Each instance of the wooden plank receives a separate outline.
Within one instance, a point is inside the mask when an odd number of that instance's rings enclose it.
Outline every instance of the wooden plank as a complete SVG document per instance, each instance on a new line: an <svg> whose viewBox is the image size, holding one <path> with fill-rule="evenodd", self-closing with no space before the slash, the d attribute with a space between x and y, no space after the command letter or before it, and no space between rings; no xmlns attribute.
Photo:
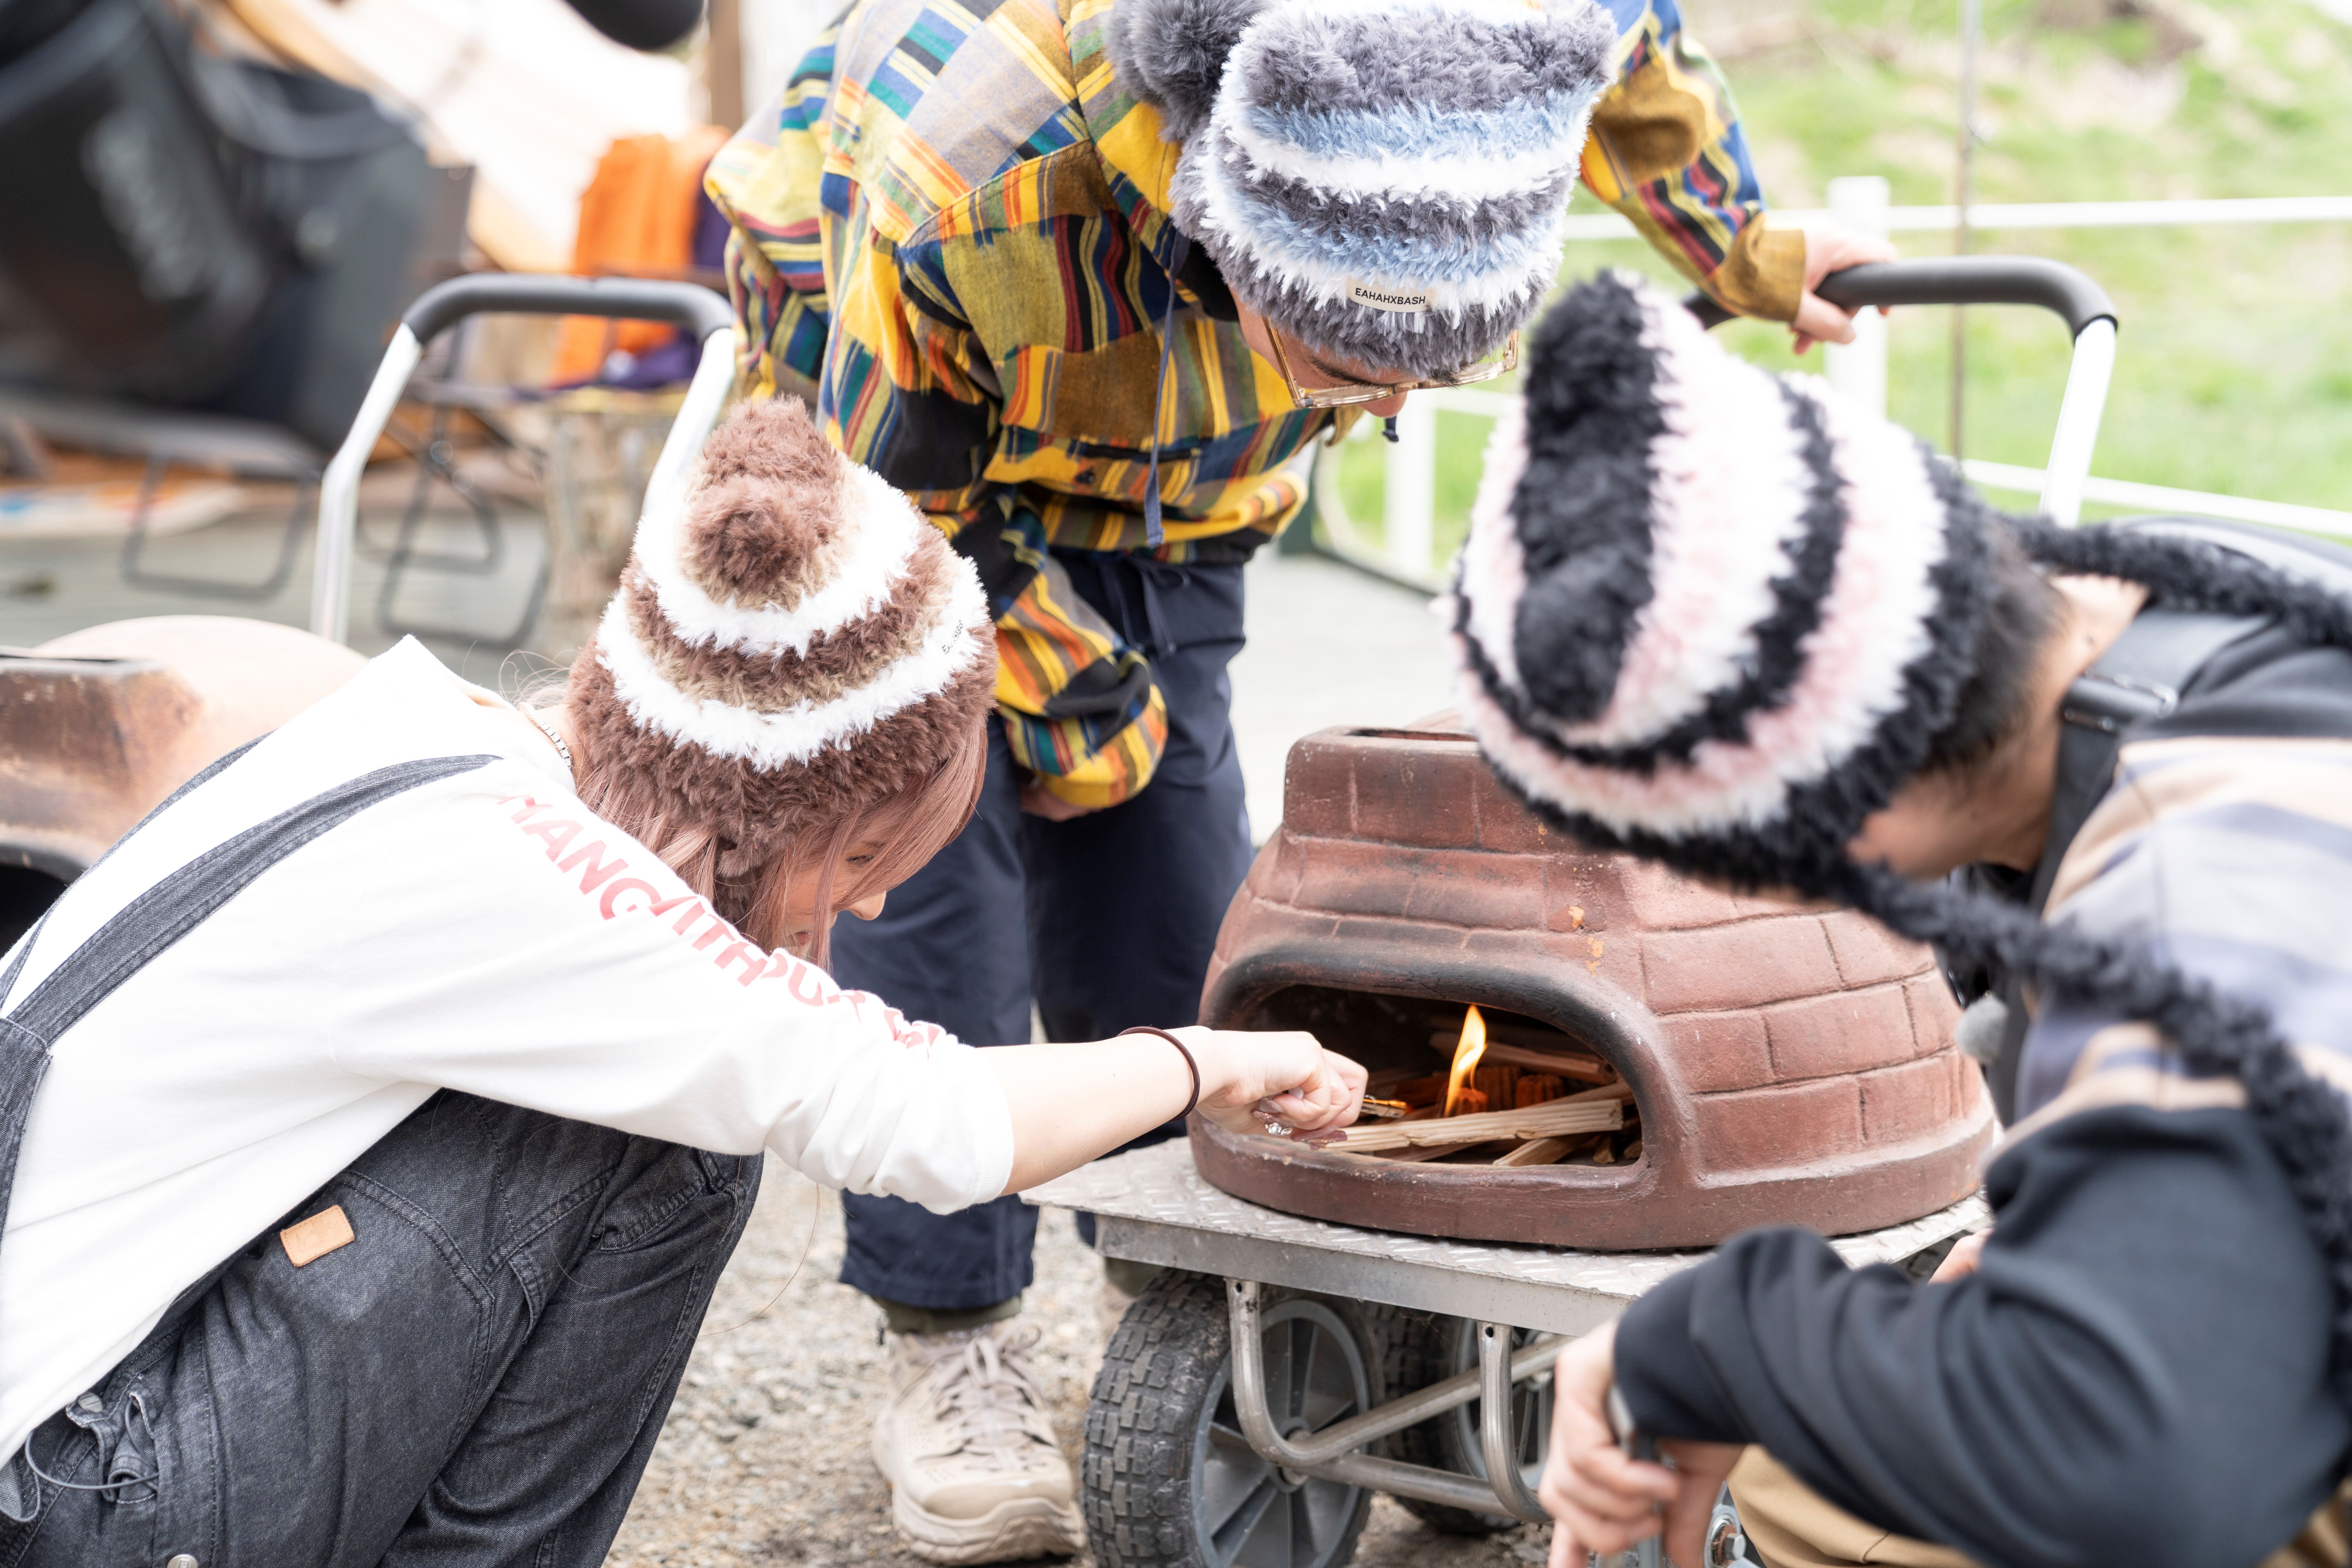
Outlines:
<svg viewBox="0 0 2352 1568"><path fill-rule="evenodd" d="M1522 1110L1501 1110L1416 1122L1391 1122L1368 1128L1351 1127L1339 1148L1353 1152L1373 1152L1402 1147L1484 1142L1500 1139L1528 1139L1620 1129L1623 1124L1624 1103L1604 1089L1584 1096L1570 1097Z"/></svg>
<svg viewBox="0 0 2352 1568"><path fill-rule="evenodd" d="M1584 1141L1580 1136L1543 1138L1521 1144L1491 1162L1496 1167L1521 1167L1555 1163L1575 1150Z"/></svg>

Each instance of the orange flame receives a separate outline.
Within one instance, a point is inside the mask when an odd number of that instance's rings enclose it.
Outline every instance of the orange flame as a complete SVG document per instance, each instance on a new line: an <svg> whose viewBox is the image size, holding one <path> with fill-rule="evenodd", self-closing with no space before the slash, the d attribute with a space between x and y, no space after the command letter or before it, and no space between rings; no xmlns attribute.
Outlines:
<svg viewBox="0 0 2352 1568"><path fill-rule="evenodd" d="M1486 1029L1482 1015L1475 1005L1469 1005L1454 1054L1449 1076L1444 1115L1449 1117L1454 1115L1465 1085L1484 1053L1486 1044Z"/></svg>

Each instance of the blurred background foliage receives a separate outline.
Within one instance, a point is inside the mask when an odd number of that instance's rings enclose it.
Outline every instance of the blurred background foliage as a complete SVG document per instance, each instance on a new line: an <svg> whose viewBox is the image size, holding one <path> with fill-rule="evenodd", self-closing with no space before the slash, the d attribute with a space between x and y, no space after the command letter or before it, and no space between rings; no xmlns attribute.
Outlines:
<svg viewBox="0 0 2352 1568"><path fill-rule="evenodd" d="M2209 6L2172 0L1986 0L1974 195L1983 203L2352 195L2352 0L2245 0ZM2082 268L2109 289L2121 316L2119 363L2093 471L2105 477L2352 510L2352 223L2204 227L1979 231L1972 250L2048 255ZM1734 89L1768 198L1775 207L1820 207L1832 177L1883 174L1898 206L1954 199L1958 0L1701 0L1685 7L1692 33L1718 60ZM2055 416L2069 348L2056 319L2032 310L1977 309L1967 312L1966 456L2040 468ZM1890 327L1889 412L1941 449L1948 444L1949 314L1923 308L1895 312ZM1436 504L1441 552L1458 544L1479 473L1487 421L1442 415ZM1341 499L1377 538L1381 504L1379 442L1357 441L1340 465ZM1572 243L1562 281L1623 266L1671 279L1671 268L1636 241ZM1796 361L1783 329L1740 321L1720 332L1739 352L1775 368L1820 368L1820 351ZM1906 254L1948 254L1948 235L1895 235ZM1574 212L1606 210L1580 191Z"/></svg>

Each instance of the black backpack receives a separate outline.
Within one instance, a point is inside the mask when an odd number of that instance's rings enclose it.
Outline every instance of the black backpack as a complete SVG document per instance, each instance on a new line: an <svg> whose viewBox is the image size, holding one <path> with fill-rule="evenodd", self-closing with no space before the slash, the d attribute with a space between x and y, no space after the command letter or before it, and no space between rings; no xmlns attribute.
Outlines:
<svg viewBox="0 0 2352 1568"><path fill-rule="evenodd" d="M2117 754L2136 727L2170 712L2201 670L2219 654L2272 625L2268 618L2152 607L2143 610L2105 654L2070 688L2064 701L2056 783L2044 852L2031 874L1987 865L1964 868L1954 878L1972 890L2021 903L2039 915L2046 902L2061 862L2089 816L2112 784ZM2333 542L2254 525L2193 517L2154 516L2117 521L2109 527L2201 542L2240 553L2284 574L2310 580L2352 601L2352 549ZM1946 961L1945 976L1966 1011L1958 1031L1963 1049L1984 1064L1997 1111L2004 1122L2012 1120L2021 1047L2029 1021L2013 976L1986 969L1961 971Z"/></svg>

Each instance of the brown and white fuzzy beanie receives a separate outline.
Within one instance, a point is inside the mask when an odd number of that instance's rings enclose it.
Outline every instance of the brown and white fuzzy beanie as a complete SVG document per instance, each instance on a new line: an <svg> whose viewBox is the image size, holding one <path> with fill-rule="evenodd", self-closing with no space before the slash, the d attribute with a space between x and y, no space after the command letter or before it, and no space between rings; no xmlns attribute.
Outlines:
<svg viewBox="0 0 2352 1568"><path fill-rule="evenodd" d="M570 674L569 697L584 751L583 773L614 779L638 810L705 823L726 842L717 868L724 879L747 875L791 844L925 784L983 722L992 700L996 659L992 618L975 571L899 490L829 446L795 399L745 405L711 436L681 493L650 498L618 591Z"/></svg>

